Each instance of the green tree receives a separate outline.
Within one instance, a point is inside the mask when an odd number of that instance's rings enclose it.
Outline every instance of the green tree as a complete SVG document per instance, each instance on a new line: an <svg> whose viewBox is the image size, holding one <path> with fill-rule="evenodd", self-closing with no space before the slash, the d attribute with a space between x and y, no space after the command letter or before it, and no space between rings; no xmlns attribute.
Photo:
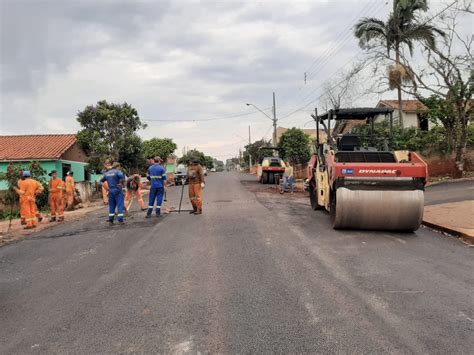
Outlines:
<svg viewBox="0 0 474 355"><path fill-rule="evenodd" d="M144 144L139 136L134 134L126 138L121 138L119 142L119 160L127 174L130 175L136 173L142 173L146 170L147 162L143 147Z"/></svg>
<svg viewBox="0 0 474 355"><path fill-rule="evenodd" d="M206 162L206 158L205 154L195 149L189 151L184 155L180 158L178 160L178 164L183 164L188 165L191 160L195 160L199 161L202 166L205 166Z"/></svg>
<svg viewBox="0 0 474 355"><path fill-rule="evenodd" d="M454 112L454 106L442 97L434 94L426 98L424 97L420 97L420 101L426 106L428 107L428 112L426 113L428 117L431 122L437 125L441 123L446 130L445 135L446 150L449 154L455 147L454 134L456 127L456 115Z"/></svg>
<svg viewBox="0 0 474 355"><path fill-rule="evenodd" d="M311 155L310 142L310 137L306 134L300 129L293 127L281 135L278 145L280 149L280 156L285 160L289 160L293 163L302 164L300 163L305 163L309 160Z"/></svg>
<svg viewBox="0 0 474 355"><path fill-rule="evenodd" d="M146 158L152 158L156 156L160 156L161 158L165 159L173 153L177 149L177 145L173 141L171 138L153 138L143 142L143 151Z"/></svg>
<svg viewBox="0 0 474 355"><path fill-rule="evenodd" d="M210 156L205 156L204 165L208 170L212 169L214 166L214 158Z"/></svg>
<svg viewBox="0 0 474 355"><path fill-rule="evenodd" d="M136 140L136 132L140 129L146 128L146 124L142 123L135 108L126 103L120 104L109 103L104 100L94 105L87 106L84 110L79 112L77 116L77 120L80 124L82 128L78 133L78 142L90 158L89 162L92 169L96 170L100 170L105 159L110 159L116 162L120 157L120 152L121 148L130 146L128 139Z"/></svg>
<svg viewBox="0 0 474 355"><path fill-rule="evenodd" d="M271 146L270 142L262 138L262 139L254 142L245 146L245 149L243 153L243 157L245 162L247 166L250 164L250 155L252 158L252 164L256 164L261 162L265 155L268 155L268 151L262 150L260 149L263 147L269 147Z"/></svg>
<svg viewBox="0 0 474 355"><path fill-rule="evenodd" d="M429 48L435 48L435 41L436 35L440 35L444 36L444 32L424 22L419 22L418 13L427 11L428 7L427 0L393 0L394 8L386 21L374 18L362 18L355 26L354 34L359 40L359 44L361 48L368 48L374 42L383 46L389 56L391 51L395 51L395 66L389 66L389 84L391 89L397 88L399 111L399 123L403 127L401 111L402 106L401 104L402 82L411 80L412 75L409 70L405 66L401 64L400 55L403 44L407 46L412 55L415 41L421 42Z"/></svg>

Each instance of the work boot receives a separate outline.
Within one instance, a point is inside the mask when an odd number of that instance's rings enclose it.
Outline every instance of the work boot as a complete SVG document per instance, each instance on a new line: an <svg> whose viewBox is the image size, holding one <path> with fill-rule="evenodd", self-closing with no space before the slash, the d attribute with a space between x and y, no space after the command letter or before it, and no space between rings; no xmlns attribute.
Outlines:
<svg viewBox="0 0 474 355"><path fill-rule="evenodd" d="M202 213L202 209L199 209L193 214L197 215L201 215Z"/></svg>
<svg viewBox="0 0 474 355"><path fill-rule="evenodd" d="M193 210L189 212L191 214L195 214L197 212L197 208L194 208Z"/></svg>
<svg viewBox="0 0 474 355"><path fill-rule="evenodd" d="M43 218L41 215L37 215L36 218L37 216L38 222L42 222Z"/></svg>
<svg viewBox="0 0 474 355"><path fill-rule="evenodd" d="M64 221L64 217L59 217L58 220L58 222L63 222Z"/></svg>
<svg viewBox="0 0 474 355"><path fill-rule="evenodd" d="M108 222L110 226L113 226L114 225L114 221L110 221L110 219Z"/></svg>
<svg viewBox="0 0 474 355"><path fill-rule="evenodd" d="M50 217L49 222L55 222L56 221L56 217Z"/></svg>
<svg viewBox="0 0 474 355"><path fill-rule="evenodd" d="M28 225L23 228L26 230L33 229L34 227L35 226L30 226Z"/></svg>
<svg viewBox="0 0 474 355"><path fill-rule="evenodd" d="M146 214L145 218L148 218L146 219L151 218L151 214Z"/></svg>

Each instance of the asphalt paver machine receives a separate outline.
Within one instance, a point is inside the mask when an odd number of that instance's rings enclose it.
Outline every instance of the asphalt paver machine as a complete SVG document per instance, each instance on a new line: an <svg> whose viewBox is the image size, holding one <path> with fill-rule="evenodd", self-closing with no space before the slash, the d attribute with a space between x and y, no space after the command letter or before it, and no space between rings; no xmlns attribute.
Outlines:
<svg viewBox="0 0 474 355"><path fill-rule="evenodd" d="M312 157L308 166L308 178L306 186L309 192L311 205L314 210L328 210L334 229L363 229L413 231L419 228L422 221L424 204L424 187L428 177L427 165L416 152L390 150L393 122L393 109L364 108L333 109L322 115L312 115L316 122L317 131L316 152ZM365 121L371 127L369 137L353 134L331 135L331 126L333 122L343 120L348 123L353 120ZM386 140L376 136L374 130L374 120L382 115L389 117L390 127L390 137ZM320 126L327 132L327 142L321 143L319 136Z"/></svg>

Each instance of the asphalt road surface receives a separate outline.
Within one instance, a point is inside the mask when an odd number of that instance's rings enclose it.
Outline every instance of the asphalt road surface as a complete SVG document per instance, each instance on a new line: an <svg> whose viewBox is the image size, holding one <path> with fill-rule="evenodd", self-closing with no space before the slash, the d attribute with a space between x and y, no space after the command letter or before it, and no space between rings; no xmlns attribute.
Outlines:
<svg viewBox="0 0 474 355"><path fill-rule="evenodd" d="M474 181L469 180L465 181L453 182L442 183L426 187L425 201L425 205L432 205L452 202L456 202L468 200L474 200Z"/></svg>
<svg viewBox="0 0 474 355"><path fill-rule="evenodd" d="M327 213L312 211L303 195L280 195L262 190L252 177L230 173L217 173L209 177L205 195L204 215L200 216L173 213L165 217L145 220L142 212L133 211L125 226L107 227L105 211L96 212L79 221L61 225L18 243L0 248L0 353L109 353L124 352L197 353L397 353L468 354L474 350L474 250L455 239L424 228L409 234L331 230ZM176 205L181 189L177 187L168 191L169 205Z"/></svg>

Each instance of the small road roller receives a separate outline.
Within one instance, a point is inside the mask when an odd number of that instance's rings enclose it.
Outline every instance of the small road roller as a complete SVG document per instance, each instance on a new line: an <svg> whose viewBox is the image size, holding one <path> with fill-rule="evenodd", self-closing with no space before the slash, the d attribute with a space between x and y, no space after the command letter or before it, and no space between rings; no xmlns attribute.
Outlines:
<svg viewBox="0 0 474 355"><path fill-rule="evenodd" d="M308 165L308 179L306 185L309 192L311 205L314 210L328 210L333 229L353 229L411 231L418 229L422 221L424 205L424 189L428 176L427 165L417 153L408 151L390 151L393 123L393 110L374 108L332 109L322 115L311 115L316 122L317 133L316 142L316 152L312 157ZM366 136L351 134L331 134L331 124L336 127L342 123L346 124L354 120L364 121L370 128L370 134ZM374 133L374 120L382 116L389 116L390 134L388 138L377 137ZM327 142L320 142L319 133L320 126L327 132Z"/></svg>
<svg viewBox="0 0 474 355"><path fill-rule="evenodd" d="M260 183L265 184L279 184L280 179L283 177L285 170L285 164L283 160L278 156L279 148L273 147L263 147L259 150L273 152L273 156L266 156L262 158L258 165L257 170L257 178Z"/></svg>

